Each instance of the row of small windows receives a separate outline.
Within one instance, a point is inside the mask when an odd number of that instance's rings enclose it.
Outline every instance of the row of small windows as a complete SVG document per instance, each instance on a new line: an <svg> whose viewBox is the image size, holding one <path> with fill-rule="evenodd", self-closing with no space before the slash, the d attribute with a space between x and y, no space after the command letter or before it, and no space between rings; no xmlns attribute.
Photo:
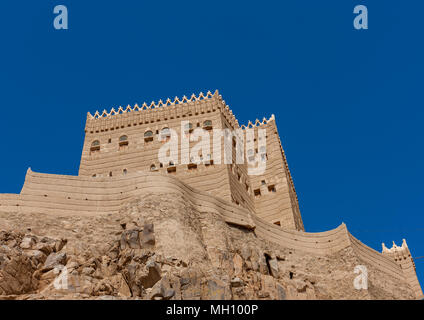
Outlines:
<svg viewBox="0 0 424 320"><path fill-rule="evenodd" d="M176 171L176 167L174 163L175 162L170 161L167 168L167 172L170 173L175 173ZM187 165L188 170L190 170L197 169L198 165L194 163L191 163ZM155 164L152 164L150 167L150 171L154 172L159 170ZM214 164L213 160L211 160L207 163L205 163L205 166L208 167L214 165ZM127 169L123 169L122 174L125 175L129 172L128 171ZM109 177L112 177L113 175L112 171L108 173ZM97 174L93 174L92 177L95 178L97 177ZM161 168L163 168L163 164L161 162L160 167Z"/></svg>
<svg viewBox="0 0 424 320"><path fill-rule="evenodd" d="M144 122L144 124L148 124L150 121L150 123L159 122L163 120L159 119L151 119ZM143 123L143 121L138 122L140 123L133 122L135 123L128 123L127 126L129 127L133 126L137 126L138 124L142 125ZM110 130L113 130L126 127L124 126L126 125L120 125L122 126L111 127ZM96 129L96 132L102 131L101 132L105 131L109 131L109 128L105 128L107 129L100 129L102 130ZM188 115L184 114L181 116L184 118L188 116L192 117L192 115L191 111ZM206 113L210 113L213 111L215 111L215 109L211 110L206 110ZM166 117L162 119L166 121L169 119ZM90 130L90 133L94 133L94 129ZM230 123L229 125L233 130L234 128ZM205 114L205 111L201 111L201 114ZM176 115L176 118L180 118L180 115ZM170 119L174 119L173 115L172 117L171 115ZM195 115L197 115L200 113L196 112ZM199 123L197 126L199 127Z"/></svg>
<svg viewBox="0 0 424 320"><path fill-rule="evenodd" d="M126 175L128 172L128 170L127 169L123 169L122 173L124 174L122 175ZM113 175L112 171L110 171L108 175L110 177L114 176ZM93 174L92 177L95 178L97 177L97 174Z"/></svg>
<svg viewBox="0 0 424 320"><path fill-rule="evenodd" d="M276 192L276 188L275 185L268 185L268 192L270 193L274 193ZM254 194L255 198L259 198L261 196L261 192L260 188L254 190ZM266 181L264 180L262 180L261 183L262 185L266 185Z"/></svg>
<svg viewBox="0 0 424 320"><path fill-rule="evenodd" d="M169 174L170 173L176 172L176 166L173 161L170 161L167 166L167 170ZM187 169L190 170L197 169L198 165L195 163L190 163L188 164L187 165ZM209 161L204 163L206 167L208 167L214 165L213 159ZM150 167L150 171L157 171L158 169L155 164L152 164ZM160 164L160 168L163 168L164 166L161 162Z"/></svg>
<svg viewBox="0 0 424 320"><path fill-rule="evenodd" d="M171 132L169 128L165 127L160 131L160 135L162 139L168 140L171 136ZM149 130L144 133L144 141L149 142L153 141L154 134L152 130ZM90 150L92 152L100 151L100 140L96 140L92 142ZM122 147L128 146L129 142L128 141L128 136L124 135L119 138L119 146ZM203 122L203 129L208 130L212 130L212 120L207 120ZM191 123L187 123L184 128L184 133L191 133L193 130L193 126ZM158 129L155 134L159 134ZM111 143L111 139L109 139L108 143Z"/></svg>

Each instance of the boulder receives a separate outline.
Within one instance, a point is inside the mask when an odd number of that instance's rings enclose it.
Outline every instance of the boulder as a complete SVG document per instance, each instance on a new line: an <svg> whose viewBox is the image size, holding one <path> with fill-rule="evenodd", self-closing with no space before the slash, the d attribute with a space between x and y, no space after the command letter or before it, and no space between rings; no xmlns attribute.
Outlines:
<svg viewBox="0 0 424 320"><path fill-rule="evenodd" d="M153 226L152 222L151 224L145 224L143 229L142 236L142 244L143 246L147 245L151 245L151 246L155 245L154 224Z"/></svg>
<svg viewBox="0 0 424 320"><path fill-rule="evenodd" d="M34 237L28 236L27 236L23 238L21 244L20 242L20 247L23 249L31 249L34 244L35 246L36 241Z"/></svg>
<svg viewBox="0 0 424 320"><path fill-rule="evenodd" d="M154 286L161 278L161 270L159 265L154 261L150 260L146 265L147 274L141 277L140 282L141 280L141 283L144 288L150 288Z"/></svg>
<svg viewBox="0 0 424 320"><path fill-rule="evenodd" d="M51 253L47 258L44 264L44 270L50 270L60 265L66 265L66 261L67 257L66 253Z"/></svg>

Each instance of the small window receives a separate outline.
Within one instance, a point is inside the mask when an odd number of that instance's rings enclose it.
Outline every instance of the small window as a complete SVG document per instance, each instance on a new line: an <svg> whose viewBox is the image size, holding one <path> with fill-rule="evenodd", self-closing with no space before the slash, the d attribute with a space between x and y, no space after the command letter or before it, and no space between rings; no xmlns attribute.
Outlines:
<svg viewBox="0 0 424 320"><path fill-rule="evenodd" d="M124 135L120 137L119 140L119 146L121 147L125 146L128 146L128 137L125 135Z"/></svg>
<svg viewBox="0 0 424 320"><path fill-rule="evenodd" d="M261 192L260 189L255 189L254 192L254 196L256 197L260 197L261 196Z"/></svg>
<svg viewBox="0 0 424 320"><path fill-rule="evenodd" d="M155 165L156 164L152 164L150 167L150 171L156 171L157 169Z"/></svg>
<svg viewBox="0 0 424 320"><path fill-rule="evenodd" d="M212 128L212 122L211 120L207 120L203 122L203 129L207 130L211 130Z"/></svg>
<svg viewBox="0 0 424 320"><path fill-rule="evenodd" d="M108 140L108 143L111 143L112 141L112 139L110 137Z"/></svg>
<svg viewBox="0 0 424 320"><path fill-rule="evenodd" d="M275 225L280 226L281 226L281 225L280 221L276 221L278 222L274 222Z"/></svg>
<svg viewBox="0 0 424 320"><path fill-rule="evenodd" d="M208 154L205 160L205 166L209 166L214 164L214 162L212 158L211 154Z"/></svg>
<svg viewBox="0 0 424 320"><path fill-rule="evenodd" d="M268 186L268 191L271 192L275 193L276 191L276 189L274 185L270 185L272 186Z"/></svg>
<svg viewBox="0 0 424 320"><path fill-rule="evenodd" d="M95 152L100 151L100 141L98 140L96 140L92 142L90 150L91 152Z"/></svg>
<svg viewBox="0 0 424 320"><path fill-rule="evenodd" d="M210 166L214 165L214 161L212 160L211 160L207 162L206 161L205 166Z"/></svg>
<svg viewBox="0 0 424 320"><path fill-rule="evenodd" d="M149 130L145 132L144 135L144 141L147 142L153 141L153 132L150 130Z"/></svg>
<svg viewBox="0 0 424 320"><path fill-rule="evenodd" d="M265 185L266 183L265 179L264 181L263 179L261 182L262 185Z"/></svg>
<svg viewBox="0 0 424 320"><path fill-rule="evenodd" d="M190 171L191 170L197 169L197 164L193 163L191 163L187 165L187 167Z"/></svg>
<svg viewBox="0 0 424 320"><path fill-rule="evenodd" d="M128 169L123 169L123 175L126 175L128 171L126 170Z"/></svg>
<svg viewBox="0 0 424 320"><path fill-rule="evenodd" d="M93 174L92 177L95 178L96 176L96 174Z"/></svg>
<svg viewBox="0 0 424 320"><path fill-rule="evenodd" d="M186 123L184 126L184 133L191 133L193 130L193 125L190 123Z"/></svg>
<svg viewBox="0 0 424 320"><path fill-rule="evenodd" d="M171 137L171 133L169 128L167 127L166 127L161 130L161 134L160 135L161 141L169 141Z"/></svg>
<svg viewBox="0 0 424 320"><path fill-rule="evenodd" d="M176 173L176 167L174 166L170 167L168 167L167 170L168 173Z"/></svg>
<svg viewBox="0 0 424 320"><path fill-rule="evenodd" d="M166 136L171 135L170 130L168 127L166 127L161 130L161 135Z"/></svg>
<svg viewBox="0 0 424 320"><path fill-rule="evenodd" d="M112 177L112 172L109 172L109 177Z"/></svg>

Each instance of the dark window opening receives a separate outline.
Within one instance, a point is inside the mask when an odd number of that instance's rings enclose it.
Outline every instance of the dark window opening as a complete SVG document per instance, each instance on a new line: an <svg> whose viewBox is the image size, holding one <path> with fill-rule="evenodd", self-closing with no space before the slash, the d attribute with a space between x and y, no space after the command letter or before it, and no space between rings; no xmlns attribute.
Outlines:
<svg viewBox="0 0 424 320"><path fill-rule="evenodd" d="M169 141L171 137L171 133L169 128L167 127L166 127L161 130L160 139L162 141Z"/></svg>
<svg viewBox="0 0 424 320"><path fill-rule="evenodd" d="M260 197L261 196L261 192L260 189L255 189L254 192L254 196L256 197Z"/></svg>
<svg viewBox="0 0 424 320"><path fill-rule="evenodd" d="M100 141L98 140L96 140L92 142L91 146L90 151L94 153L95 152L101 151L100 150Z"/></svg>
<svg viewBox="0 0 424 320"><path fill-rule="evenodd" d="M174 166L172 167L168 167L167 170L168 173L176 173L176 167Z"/></svg>
<svg viewBox="0 0 424 320"><path fill-rule="evenodd" d="M125 135L124 135L120 137L119 140L119 146L121 147L125 146L128 146L128 137Z"/></svg>
<svg viewBox="0 0 424 320"><path fill-rule="evenodd" d="M203 129L207 130L211 130L212 128L212 122L211 120L207 120L203 122Z"/></svg>
<svg viewBox="0 0 424 320"><path fill-rule="evenodd" d="M193 125L190 123L186 123L184 126L184 132L185 134L193 132Z"/></svg>
<svg viewBox="0 0 424 320"><path fill-rule="evenodd" d="M153 132L150 130L149 130L145 132L144 135L144 141L147 142L153 141Z"/></svg>
<svg viewBox="0 0 424 320"><path fill-rule="evenodd" d="M271 192L275 193L276 191L276 189L274 185L270 185L272 186L268 186L268 191Z"/></svg>
<svg viewBox="0 0 424 320"><path fill-rule="evenodd" d="M197 169L197 164L193 163L191 163L187 165L187 168L190 170Z"/></svg>

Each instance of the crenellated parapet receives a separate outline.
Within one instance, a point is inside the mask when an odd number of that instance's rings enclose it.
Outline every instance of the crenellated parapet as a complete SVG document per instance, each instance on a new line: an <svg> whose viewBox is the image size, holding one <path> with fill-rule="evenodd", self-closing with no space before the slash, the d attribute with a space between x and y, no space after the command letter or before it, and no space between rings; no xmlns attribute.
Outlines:
<svg viewBox="0 0 424 320"><path fill-rule="evenodd" d="M387 248L385 245L385 243L382 243L382 253L390 254L391 253L402 253L407 251L405 250L409 250L408 246L405 239L404 238L401 246L397 246L394 240L392 248Z"/></svg>
<svg viewBox="0 0 424 320"><path fill-rule="evenodd" d="M418 298L424 298L422 290L420 284L416 275L416 269L414 261L405 239L403 239L402 245L398 246L393 240L393 244L392 248L387 248L383 242L382 245L382 254L385 256L390 257L393 261L399 265L403 272L408 283L414 291Z"/></svg>
<svg viewBox="0 0 424 320"><path fill-rule="evenodd" d="M110 112L103 110L103 112L96 111L93 116L89 111L86 118L89 120L94 120L108 118L122 114L139 111L156 109L161 108L172 106L179 105L186 103L200 101L212 98L214 95L218 95L218 91L217 89L213 95L209 90L205 95L201 92L197 97L194 93L189 99L184 95L182 99L176 97L172 101L169 97L164 103L161 98L158 102L152 101L149 105L144 102L140 108L137 103L132 108L129 104L125 109L120 106L116 111L113 107Z"/></svg>
<svg viewBox="0 0 424 320"><path fill-rule="evenodd" d="M222 96L223 95L218 95L218 100L220 103L220 109L223 115L229 123L233 129L237 129L240 127L238 121L230 108L226 103Z"/></svg>
<svg viewBox="0 0 424 320"><path fill-rule="evenodd" d="M262 126L267 124L271 122L271 121L275 121L275 117L273 113L269 119L268 119L264 117L261 122L259 119L256 119L254 122L248 121L248 124L246 125L241 125L241 128L244 129L250 129Z"/></svg>
<svg viewBox="0 0 424 320"><path fill-rule="evenodd" d="M192 114L198 114L212 112L221 107L220 104L221 99L217 90L212 94L209 90L206 94L200 93L197 97L194 93L190 98L184 96L181 99L176 97L172 100L168 98L164 102L162 99L157 102L153 101L150 104L144 103L140 106L136 103L133 107L129 105L126 108L120 107L116 109L112 108L109 112L105 110L102 112L96 111L94 115L87 113L87 118L85 131L89 133L100 132L117 129L139 124L144 124L161 121L165 121L169 119L186 117Z"/></svg>

